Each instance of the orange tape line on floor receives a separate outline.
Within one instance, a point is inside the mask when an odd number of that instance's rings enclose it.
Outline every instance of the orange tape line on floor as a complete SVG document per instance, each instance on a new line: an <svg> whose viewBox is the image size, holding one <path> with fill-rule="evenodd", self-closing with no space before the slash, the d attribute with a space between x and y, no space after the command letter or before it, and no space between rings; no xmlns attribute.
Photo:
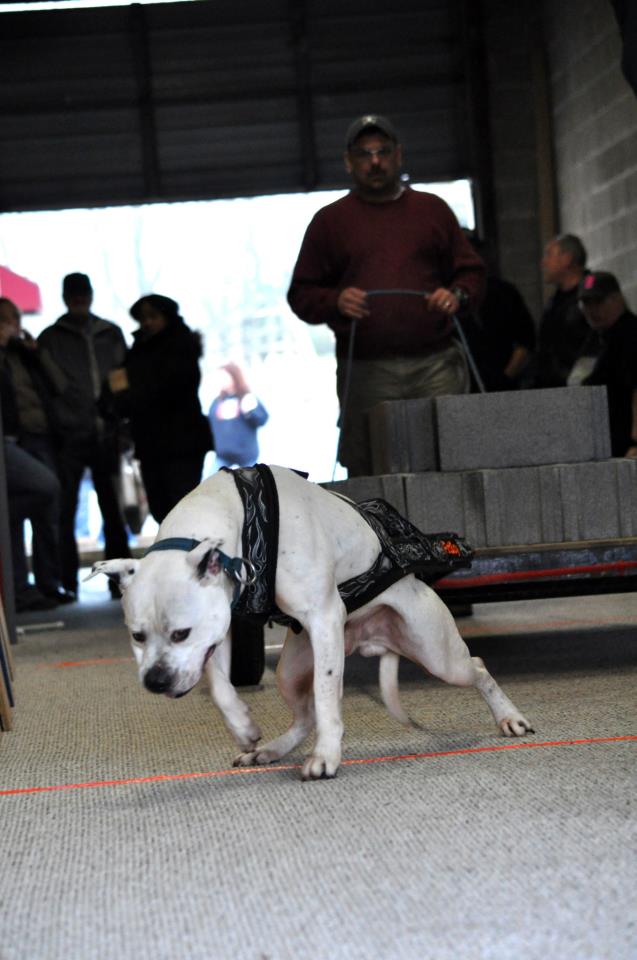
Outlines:
<svg viewBox="0 0 637 960"><path fill-rule="evenodd" d="M133 655L124 657L99 658L69 661L59 661L52 663L46 663L38 664L38 669L62 669L74 667L80 667L102 665L109 665L123 663L134 663Z"/></svg>
<svg viewBox="0 0 637 960"><path fill-rule="evenodd" d="M302 764L278 764L269 766L237 767L223 770L177 774L162 774L150 776L114 780L94 781L57 785L0 790L0 796L20 795L60 791L98 788L160 782L222 777L250 773L264 773L300 769ZM624 736L541 742L535 743L514 743L431 752L344 760L342 766L421 760L500 751L627 742L637 742L637 735L624 735Z"/></svg>

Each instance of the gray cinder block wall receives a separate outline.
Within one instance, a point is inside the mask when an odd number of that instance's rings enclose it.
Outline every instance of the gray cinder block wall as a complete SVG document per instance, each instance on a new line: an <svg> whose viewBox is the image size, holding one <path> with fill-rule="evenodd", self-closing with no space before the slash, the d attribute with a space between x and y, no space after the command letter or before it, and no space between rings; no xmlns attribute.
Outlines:
<svg viewBox="0 0 637 960"><path fill-rule="evenodd" d="M542 7L545 40L550 74L555 165L560 226L563 230L580 235L588 250L590 263L595 268L609 269L616 274L633 309L637 309L637 99L621 72L621 38L610 0L567 0L563 2L544 0Z"/></svg>

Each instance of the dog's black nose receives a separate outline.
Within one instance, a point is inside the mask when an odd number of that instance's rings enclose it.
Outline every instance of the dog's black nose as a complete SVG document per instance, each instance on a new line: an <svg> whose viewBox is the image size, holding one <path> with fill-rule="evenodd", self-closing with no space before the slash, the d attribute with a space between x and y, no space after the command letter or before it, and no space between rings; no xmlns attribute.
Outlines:
<svg viewBox="0 0 637 960"><path fill-rule="evenodd" d="M170 689L172 682L172 675L165 667L160 664L155 664L146 674L143 681L146 688L151 692L160 694L166 692Z"/></svg>

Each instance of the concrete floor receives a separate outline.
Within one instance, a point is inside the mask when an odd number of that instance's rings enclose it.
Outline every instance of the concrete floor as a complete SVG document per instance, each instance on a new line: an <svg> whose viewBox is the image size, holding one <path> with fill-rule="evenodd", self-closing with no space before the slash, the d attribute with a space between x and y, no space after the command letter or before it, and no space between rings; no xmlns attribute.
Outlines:
<svg viewBox="0 0 637 960"><path fill-rule="evenodd" d="M426 677L408 662L401 665L401 697L416 725L407 729L390 719L379 703L376 660L349 659L344 692L344 763L336 780L308 785L298 781L305 745L278 766L241 770L231 767L234 749L203 685L178 702L151 696L140 688L118 605L97 578L82 587L81 603L56 613L19 617L25 631L16 647L15 728L0 737L0 952L2 960L421 960L636 960L634 894L637 882L635 787L637 644L637 595L477 605L473 616L459 621L461 633L534 726L536 733L516 742L500 737L479 696ZM268 632L267 664L261 688L241 691L267 738L288 723L273 678L281 631Z"/></svg>

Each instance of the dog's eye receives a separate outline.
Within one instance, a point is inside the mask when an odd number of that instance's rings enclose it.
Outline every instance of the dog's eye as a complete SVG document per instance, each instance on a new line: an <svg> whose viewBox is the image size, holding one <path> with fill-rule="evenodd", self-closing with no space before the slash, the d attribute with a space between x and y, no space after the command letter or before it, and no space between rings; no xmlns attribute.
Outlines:
<svg viewBox="0 0 637 960"><path fill-rule="evenodd" d="M187 639L191 631L190 627L185 629L175 630L171 633L171 641L175 643L180 643Z"/></svg>
<svg viewBox="0 0 637 960"><path fill-rule="evenodd" d="M146 641L146 637L145 633L141 632L132 632L132 639L136 642L142 644Z"/></svg>

